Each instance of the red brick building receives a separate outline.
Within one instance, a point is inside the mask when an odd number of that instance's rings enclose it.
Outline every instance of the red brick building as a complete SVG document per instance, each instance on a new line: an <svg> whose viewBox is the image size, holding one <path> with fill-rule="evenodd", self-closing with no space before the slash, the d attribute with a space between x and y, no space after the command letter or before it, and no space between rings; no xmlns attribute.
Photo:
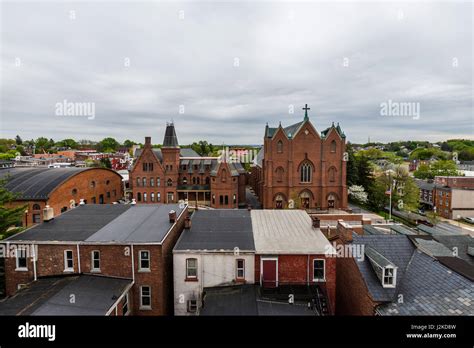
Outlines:
<svg viewBox="0 0 474 348"><path fill-rule="evenodd" d="M50 277L66 277L73 276L104 277L127 280L129 285L109 315L122 314L126 306L125 314L140 315L164 315L173 313L173 299L172 250L183 229L188 206L178 204L146 206L142 205L84 205L76 207L56 218L30 228L3 241L1 245L8 251L4 256L6 295L10 296L26 285ZM10 251L23 249L27 249L27 255ZM77 308L72 307L70 313L77 313ZM48 314L58 314L54 311ZM48 293L43 290L42 294Z"/></svg>
<svg viewBox="0 0 474 348"><path fill-rule="evenodd" d="M191 204L201 204L217 208L236 208L245 203L245 185L246 181L245 170L240 163L230 163L217 157L201 157L193 149L180 148L173 123L167 125L162 148L152 148L151 143L151 137L146 137L144 148L137 152L137 158L131 171L129 180L132 191L132 197L139 203L171 203L186 199Z"/></svg>
<svg viewBox="0 0 474 348"><path fill-rule="evenodd" d="M43 221L43 210L48 205L53 211L53 215L56 216L79 204L82 199L84 203L99 204L106 204L115 202L123 197L122 177L115 171L103 168L5 168L0 170L0 177L7 179L6 188L19 196L11 205L16 206L27 205L27 210L24 215L23 226L29 226Z"/></svg>
<svg viewBox="0 0 474 348"><path fill-rule="evenodd" d="M308 118L307 112L309 108L305 107L305 115L302 121L284 128L280 125L275 128L266 126L263 146L252 169L250 182L255 192L266 209L288 207L291 200L295 207L323 209L336 208L343 209L347 208L346 165L346 138L339 125L334 125L319 133Z"/></svg>

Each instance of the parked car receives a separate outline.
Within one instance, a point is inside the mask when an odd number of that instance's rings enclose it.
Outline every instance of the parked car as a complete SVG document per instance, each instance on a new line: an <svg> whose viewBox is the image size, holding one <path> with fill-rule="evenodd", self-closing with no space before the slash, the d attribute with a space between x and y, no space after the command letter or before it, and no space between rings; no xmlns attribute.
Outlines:
<svg viewBox="0 0 474 348"><path fill-rule="evenodd" d="M464 217L463 220L469 223L474 224L474 218L472 217Z"/></svg>

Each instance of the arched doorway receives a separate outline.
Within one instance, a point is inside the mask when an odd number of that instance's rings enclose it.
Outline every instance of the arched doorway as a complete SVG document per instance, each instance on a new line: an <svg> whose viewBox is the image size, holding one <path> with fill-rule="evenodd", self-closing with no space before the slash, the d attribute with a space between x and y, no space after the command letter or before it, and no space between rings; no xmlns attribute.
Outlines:
<svg viewBox="0 0 474 348"><path fill-rule="evenodd" d="M299 194L300 199L300 207L303 209L309 209L310 205L311 197L310 193L307 191L304 191Z"/></svg>
<svg viewBox="0 0 474 348"><path fill-rule="evenodd" d="M283 209L284 203L284 197L280 194L278 194L275 198L275 208L278 209Z"/></svg>
<svg viewBox="0 0 474 348"><path fill-rule="evenodd" d="M333 209L336 208L337 198L337 197L334 193L330 193L327 198L327 204L329 209Z"/></svg>

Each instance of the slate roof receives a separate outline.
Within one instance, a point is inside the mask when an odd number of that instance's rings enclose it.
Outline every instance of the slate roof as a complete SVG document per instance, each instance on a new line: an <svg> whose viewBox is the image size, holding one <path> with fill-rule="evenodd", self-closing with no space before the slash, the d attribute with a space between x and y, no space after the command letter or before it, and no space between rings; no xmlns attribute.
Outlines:
<svg viewBox="0 0 474 348"><path fill-rule="evenodd" d="M367 235L363 236L353 235L353 244L358 244L372 247L391 262L398 267L396 272L397 278L396 283L398 284L403 277L406 268L414 252L415 248L408 238L403 235ZM369 292L374 301L391 301L394 297L396 293L396 288L383 288L380 281L375 273L369 260L366 258L362 261L356 258L355 260L361 274L367 286Z"/></svg>
<svg viewBox="0 0 474 348"><path fill-rule="evenodd" d="M174 125L173 123L168 123L165 132L165 134L163 143L163 147L178 147L179 145L175 130Z"/></svg>
<svg viewBox="0 0 474 348"><path fill-rule="evenodd" d="M434 240L430 240L422 238L412 238L412 240L415 240L418 248L427 254L434 257L444 256L451 257L453 256L453 251L448 248L442 244Z"/></svg>
<svg viewBox="0 0 474 348"><path fill-rule="evenodd" d="M431 257L414 246L411 240L424 243L425 250L430 249L425 245L431 245L429 236L381 235L359 236L354 234L353 243L373 248L391 262L398 267L397 272L396 288L383 288L370 263L366 258L362 261L355 259L357 265L371 297L378 302L383 302L377 308L377 312L382 315L474 315L474 283L466 277L443 264L435 258ZM452 257L438 257L448 259L447 263L461 259ZM403 302L399 304L398 295L403 295ZM438 251L437 247L430 250Z"/></svg>
<svg viewBox="0 0 474 348"><path fill-rule="evenodd" d="M451 250L453 250L453 248L457 248L458 253L458 257L466 261L472 266L474 266L474 257L469 255L468 254L468 247L474 247L474 238L468 235L447 236L435 235L433 238L437 241L445 246Z"/></svg>
<svg viewBox="0 0 474 348"><path fill-rule="evenodd" d="M82 205L68 211L49 221L32 227L1 242L28 241L73 241L78 242L82 241L89 242L138 242L161 243L172 225L169 221L169 210L175 210L178 217L184 208L176 204L132 205Z"/></svg>
<svg viewBox="0 0 474 348"><path fill-rule="evenodd" d="M415 232L409 228L405 227L407 226L397 225L392 225L391 224L390 229L396 233L406 235L416 235L416 232Z"/></svg>
<svg viewBox="0 0 474 348"><path fill-rule="evenodd" d="M175 246L174 252L193 250L213 250L222 251L220 250L233 251L236 247L243 251L255 251L255 249L250 212L246 210L235 210L217 209L215 210L198 210L194 212L191 218L192 225L190 229L183 232Z"/></svg>
<svg viewBox="0 0 474 348"><path fill-rule="evenodd" d="M254 164L260 167L262 167L263 163L264 155L264 147L262 146L259 151L255 159L254 160Z"/></svg>
<svg viewBox="0 0 474 348"><path fill-rule="evenodd" d="M202 157L192 149L190 148L180 148L180 157ZM153 148L152 150L159 160L161 163L163 159L161 148ZM135 153L136 158L140 157L141 153L142 153L143 149L137 149Z"/></svg>
<svg viewBox="0 0 474 348"><path fill-rule="evenodd" d="M443 265L438 261L419 251L415 251L404 278L398 288L396 292L403 295L403 303L394 302L377 307L377 312L382 315L474 315L474 283Z"/></svg>
<svg viewBox="0 0 474 348"><path fill-rule="evenodd" d="M26 288L21 290L14 295L0 302L0 315L76 315L105 315L110 308L123 293L133 280L90 275L82 275L80 276L52 277L40 278L36 281L29 284ZM75 294L75 302L71 304L70 299L71 294Z"/></svg>
<svg viewBox="0 0 474 348"><path fill-rule="evenodd" d="M14 167L0 169L0 178L5 178L7 181L5 188L12 192L20 195L19 199L28 200L46 200L54 189L55 190L61 183L77 174L95 168L78 168L74 167L68 168L24 168Z"/></svg>
<svg viewBox="0 0 474 348"><path fill-rule="evenodd" d="M373 235L374 234L382 234L384 233L373 226L371 225L363 225L363 229L365 234Z"/></svg>

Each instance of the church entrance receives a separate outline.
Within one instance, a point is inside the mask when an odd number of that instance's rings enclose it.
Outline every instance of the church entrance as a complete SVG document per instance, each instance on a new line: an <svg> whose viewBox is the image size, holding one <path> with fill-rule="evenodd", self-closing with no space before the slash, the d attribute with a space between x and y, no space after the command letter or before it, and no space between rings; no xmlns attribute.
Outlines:
<svg viewBox="0 0 474 348"><path fill-rule="evenodd" d="M283 209L283 203L284 199L283 199L282 195L277 195L277 197L275 199L275 208L278 209Z"/></svg>
<svg viewBox="0 0 474 348"><path fill-rule="evenodd" d="M335 208L335 200L336 200L333 194L330 194L328 197L328 208Z"/></svg>
<svg viewBox="0 0 474 348"><path fill-rule="evenodd" d="M301 209L309 209L310 205L310 194L306 191L305 191L300 194L300 205Z"/></svg>

